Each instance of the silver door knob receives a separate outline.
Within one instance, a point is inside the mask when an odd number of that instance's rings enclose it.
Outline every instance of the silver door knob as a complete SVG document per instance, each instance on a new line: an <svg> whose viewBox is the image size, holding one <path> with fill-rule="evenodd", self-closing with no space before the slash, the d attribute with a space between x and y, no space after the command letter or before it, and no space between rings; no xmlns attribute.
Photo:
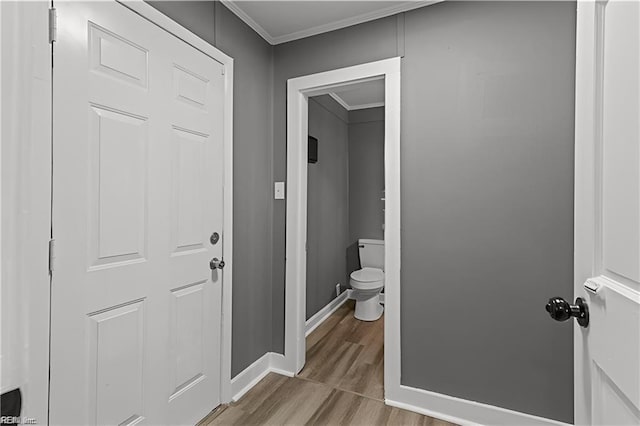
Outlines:
<svg viewBox="0 0 640 426"><path fill-rule="evenodd" d="M218 258L214 257L210 262L210 269L212 270L219 269L223 269L225 265L225 264L224 260L219 260Z"/></svg>

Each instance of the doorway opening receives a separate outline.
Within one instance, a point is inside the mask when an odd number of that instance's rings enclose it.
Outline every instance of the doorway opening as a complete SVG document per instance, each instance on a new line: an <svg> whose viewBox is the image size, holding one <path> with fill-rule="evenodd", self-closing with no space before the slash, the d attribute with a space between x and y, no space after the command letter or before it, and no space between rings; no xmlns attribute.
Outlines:
<svg viewBox="0 0 640 426"><path fill-rule="evenodd" d="M308 124L309 134L308 147L306 316L306 363L299 376L342 390L355 392L378 400L383 399L384 246L384 78L339 87L329 94L309 98Z"/></svg>
<svg viewBox="0 0 640 426"><path fill-rule="evenodd" d="M386 398L400 387L400 57L290 79L288 83L287 108L287 208L286 231L285 350L285 362L288 370L295 374L300 373L306 363L307 277L308 208L309 136L309 98L338 92L354 85L380 81L384 83L384 180L383 195L379 198L384 198L384 230L381 238L384 243L384 385ZM341 283L346 288L349 282ZM318 151L318 162L322 153Z"/></svg>

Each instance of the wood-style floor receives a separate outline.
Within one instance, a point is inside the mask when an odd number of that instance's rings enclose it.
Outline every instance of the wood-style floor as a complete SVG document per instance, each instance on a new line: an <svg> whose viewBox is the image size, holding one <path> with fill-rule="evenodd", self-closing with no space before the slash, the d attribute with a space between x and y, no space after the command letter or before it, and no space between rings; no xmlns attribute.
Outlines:
<svg viewBox="0 0 640 426"><path fill-rule="evenodd" d="M383 318L374 322L357 321L353 316L354 303L350 300L307 337L306 365L298 376L292 378L272 373L267 376L236 403L219 408L201 422L200 426L217 425L369 425L420 425L449 426L451 423L385 405L383 398Z"/></svg>

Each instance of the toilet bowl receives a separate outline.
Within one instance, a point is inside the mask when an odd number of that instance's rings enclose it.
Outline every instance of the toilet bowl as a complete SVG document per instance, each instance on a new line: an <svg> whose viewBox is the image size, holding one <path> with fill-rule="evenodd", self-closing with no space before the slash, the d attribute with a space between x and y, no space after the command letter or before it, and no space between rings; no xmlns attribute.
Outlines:
<svg viewBox="0 0 640 426"><path fill-rule="evenodd" d="M374 321L380 318L383 314L384 308L380 303L380 294L384 287L384 241L380 240L360 239L358 242L360 262L362 268L351 273L350 278L350 285L353 290L352 295L356 302L354 318L364 321Z"/></svg>
<svg viewBox="0 0 640 426"><path fill-rule="evenodd" d="M350 279L350 284L353 290L353 297L356 302L354 318L364 321L374 321L380 318L384 310L383 306L380 303L380 294L384 286L384 272L380 269L368 267L352 272Z"/></svg>

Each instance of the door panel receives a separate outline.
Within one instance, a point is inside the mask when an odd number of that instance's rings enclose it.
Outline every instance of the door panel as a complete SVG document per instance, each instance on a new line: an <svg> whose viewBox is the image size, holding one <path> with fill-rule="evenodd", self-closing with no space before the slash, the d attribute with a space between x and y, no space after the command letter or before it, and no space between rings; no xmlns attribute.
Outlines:
<svg viewBox="0 0 640 426"><path fill-rule="evenodd" d="M205 234L204 209L205 205L202 190L204 184L201 180L205 166L205 145L207 141L208 135L194 133L184 129L174 128L172 141L174 154L173 169L173 213L172 217L174 254L196 250L204 250L206 242Z"/></svg>
<svg viewBox="0 0 640 426"><path fill-rule="evenodd" d="M54 56L54 234L57 252L52 291L51 372L51 424L195 424L220 402L220 344L222 271L209 270L209 259L222 256L222 244L211 245L209 234L222 231L223 185L223 77L221 64L115 2L63 2L58 5L58 33Z"/></svg>
<svg viewBox="0 0 640 426"><path fill-rule="evenodd" d="M90 349L89 362L90 370L98 372L92 378L95 382L90 387L95 393L89 400L94 402L91 407L90 417L96 419L96 424L111 424L130 423L140 419L143 412L143 355L145 350L144 343L144 300L131 303L89 315L89 341Z"/></svg>
<svg viewBox="0 0 640 426"><path fill-rule="evenodd" d="M91 104L89 123L89 174L90 222L89 253L91 253L90 269L107 266L114 266L125 262L145 259L147 236L147 193L148 183L147 152L148 138L147 119L121 111L110 110Z"/></svg>
<svg viewBox="0 0 640 426"><path fill-rule="evenodd" d="M94 70L104 73L118 79L129 82L147 89L148 64L147 60L148 50L118 35L101 28L92 22L89 22L89 56L91 65Z"/></svg>
<svg viewBox="0 0 640 426"><path fill-rule="evenodd" d="M600 29L603 40L602 59L602 124L602 195L603 242L602 263L603 274L615 280L621 279L627 284L639 290L640 274L640 178L638 164L640 157L640 16L640 3L635 1L611 0L598 6L596 19L603 23Z"/></svg>
<svg viewBox="0 0 640 426"><path fill-rule="evenodd" d="M621 0L578 3L576 119L576 295L585 298L589 306L590 322L587 329L576 328L575 412L577 424L625 425L640 424L640 114L640 3Z"/></svg>

